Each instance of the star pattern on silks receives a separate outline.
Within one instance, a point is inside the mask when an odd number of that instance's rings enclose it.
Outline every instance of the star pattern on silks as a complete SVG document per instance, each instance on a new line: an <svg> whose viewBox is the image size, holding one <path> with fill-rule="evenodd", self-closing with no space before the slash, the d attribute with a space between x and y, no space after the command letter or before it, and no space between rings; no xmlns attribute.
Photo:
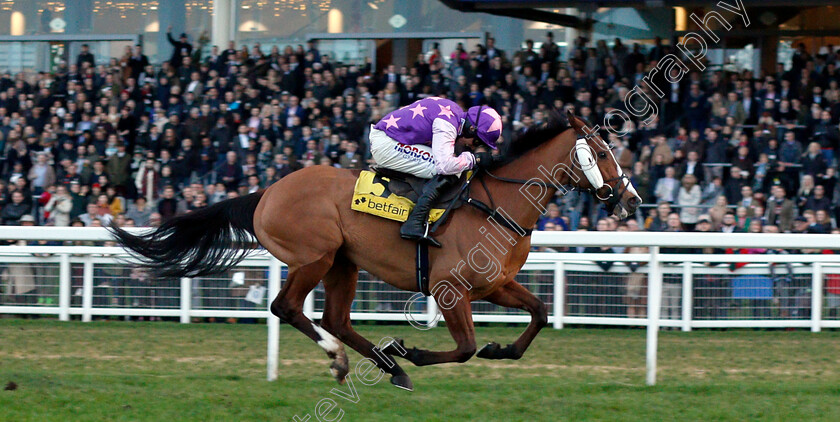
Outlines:
<svg viewBox="0 0 840 422"><path fill-rule="evenodd" d="M494 110L490 109L485 109L481 112L491 117L493 121L491 125L487 131L489 132L500 131L502 130L502 122L500 116Z"/></svg>
<svg viewBox="0 0 840 422"><path fill-rule="evenodd" d="M392 114L390 118L382 120L386 123L386 129L391 128L391 127L398 128L397 121L401 119L401 117L396 117Z"/></svg>
<svg viewBox="0 0 840 422"><path fill-rule="evenodd" d="M422 111L428 109L421 104L419 102L415 107L411 108L408 109L413 112L413 114L412 119L416 118L419 114L420 117L425 117Z"/></svg>
<svg viewBox="0 0 840 422"><path fill-rule="evenodd" d="M445 98L437 96L432 96L434 97L429 97L426 99L438 101L441 100L445 99Z"/></svg>
<svg viewBox="0 0 840 422"><path fill-rule="evenodd" d="M447 106L439 105L441 109L439 113L439 117L441 115L447 116L448 118L452 118L454 115L452 111L451 110L451 106Z"/></svg>

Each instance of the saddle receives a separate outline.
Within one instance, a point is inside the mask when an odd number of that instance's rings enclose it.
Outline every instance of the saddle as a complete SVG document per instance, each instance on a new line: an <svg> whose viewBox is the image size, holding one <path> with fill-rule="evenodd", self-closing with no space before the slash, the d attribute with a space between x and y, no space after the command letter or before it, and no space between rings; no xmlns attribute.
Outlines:
<svg viewBox="0 0 840 422"><path fill-rule="evenodd" d="M404 173L376 166L370 171L361 171L354 188L351 209L365 213L400 222L406 221L424 187L426 180ZM437 203L430 213L429 234L434 233L446 220L451 211L467 203L490 216L497 223L514 231L521 236L529 236L532 230L524 230L513 222L507 215L492 208L492 198L490 206L480 201L469 198L469 184L474 173L466 172L460 176L458 183L454 183L442 193ZM418 242L416 246L415 266L418 291L427 296L431 294L429 290L429 250L427 242Z"/></svg>
<svg viewBox="0 0 840 422"><path fill-rule="evenodd" d="M427 180L405 173L380 167L375 167L370 171L364 170L360 174L355 185L351 209L365 213L400 222L404 222L413 208L422 191ZM463 205L463 200L458 196L467 177L466 173L460 177L459 182L443 192L440 198L430 213L430 222L437 222L445 213L447 209L455 209Z"/></svg>

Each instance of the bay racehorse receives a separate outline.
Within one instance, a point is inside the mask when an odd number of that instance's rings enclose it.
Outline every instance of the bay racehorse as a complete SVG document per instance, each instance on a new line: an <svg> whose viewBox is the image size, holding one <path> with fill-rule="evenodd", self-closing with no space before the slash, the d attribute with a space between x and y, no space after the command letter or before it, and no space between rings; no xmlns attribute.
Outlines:
<svg viewBox="0 0 840 422"><path fill-rule="evenodd" d="M400 238L397 223L349 209L358 171L315 165L290 174L263 191L225 201L168 220L153 231L135 236L112 226L113 234L134 256L166 277L195 277L228 270L247 254L255 236L260 245L288 266L288 277L270 308L272 313L310 337L333 359L330 368L338 383L344 382L349 366L343 343L375 362L399 388L414 389L408 375L388 355L399 354L417 366L469 360L477 351L470 302L481 299L500 306L523 309L531 314L531 321L522 335L506 348L490 342L476 356L491 359L518 359L547 322L547 309L543 302L513 279L525 262L530 248L530 231L520 233L498 225L491 243L488 215L473 206L457 209L435 234L444 247L430 250L429 285L457 347L450 351L433 351L404 347L401 342L379 348L351 328L350 314L360 268L397 288L418 292L414 265L415 243ZM615 215L624 219L642 203L605 142L570 112L567 127L557 115L553 122L530 129L508 146L504 161L489 171L479 171L471 183L470 198L503 210L508 219L523 229L534 227L548 202L565 186L587 189ZM318 325L301 312L305 297L323 280L325 292L324 314ZM483 244L481 260L474 248Z"/></svg>

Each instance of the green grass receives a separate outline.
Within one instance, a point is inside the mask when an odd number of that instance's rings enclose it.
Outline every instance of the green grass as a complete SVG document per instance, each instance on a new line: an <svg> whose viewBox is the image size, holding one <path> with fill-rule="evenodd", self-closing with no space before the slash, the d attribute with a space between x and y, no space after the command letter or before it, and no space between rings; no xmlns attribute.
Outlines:
<svg viewBox="0 0 840 422"><path fill-rule="evenodd" d="M712 420L840 420L840 332L729 331L663 332L660 337L659 384L653 388L644 386L644 331L627 329L544 329L521 361L488 361L475 358L465 364L450 364L418 368L403 364L416 386L413 394L392 387L387 377L372 387L354 382L360 400L354 404L330 393L337 386L327 372L328 358L316 345L288 326L282 325L280 379L272 384L265 381L266 326L254 325L99 322L90 323L1 319L0 324L0 387L13 380L19 387L14 391L0 391L0 421L72 421L137 420L160 421L285 421L309 413L316 422L314 407L322 398L334 398L344 412L344 421L518 421L599 420L609 421ZM445 327L423 332L404 326L359 325L359 332L375 341L385 336L404 337L407 345L440 350L453 347ZM523 327L478 327L478 344L493 340L505 344L517 337ZM360 359L354 351L349 355L353 364Z"/></svg>

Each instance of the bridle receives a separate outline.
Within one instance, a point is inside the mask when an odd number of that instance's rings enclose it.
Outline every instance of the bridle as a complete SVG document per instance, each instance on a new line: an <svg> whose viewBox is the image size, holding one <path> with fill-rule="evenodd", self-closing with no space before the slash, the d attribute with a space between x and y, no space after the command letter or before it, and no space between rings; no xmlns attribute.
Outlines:
<svg viewBox="0 0 840 422"><path fill-rule="evenodd" d="M630 179L621 168L616 161L616 167L620 171L620 175L603 181L603 185L597 188L593 187L584 189L574 185L559 185L538 180L539 181L502 177L494 174L488 170L484 170L485 174L494 179L503 182L524 185L533 185L548 188L562 189L567 191L571 190L591 193L591 195L604 203L607 209L611 214L619 203L624 193L629 189L630 183ZM490 205L495 209L492 197L483 180L479 179L490 201ZM583 139L587 141L594 139L594 132L583 133ZM603 196L598 192L605 187L609 188L609 194ZM611 150L612 146L607 148Z"/></svg>

